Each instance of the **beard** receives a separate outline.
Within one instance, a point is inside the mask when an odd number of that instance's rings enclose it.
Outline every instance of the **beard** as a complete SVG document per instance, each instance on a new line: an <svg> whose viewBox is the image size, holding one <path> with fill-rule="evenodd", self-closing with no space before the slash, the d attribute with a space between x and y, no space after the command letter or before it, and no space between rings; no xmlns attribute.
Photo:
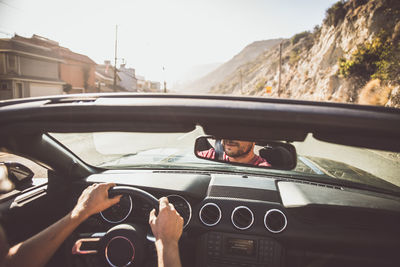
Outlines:
<svg viewBox="0 0 400 267"><path fill-rule="evenodd" d="M227 141L227 142L222 144L223 146L224 151L228 157L236 158L247 155L252 149L252 144L246 145L242 145L242 146L238 143L234 141ZM238 149L234 149L226 148L226 145L233 146L237 148Z"/></svg>

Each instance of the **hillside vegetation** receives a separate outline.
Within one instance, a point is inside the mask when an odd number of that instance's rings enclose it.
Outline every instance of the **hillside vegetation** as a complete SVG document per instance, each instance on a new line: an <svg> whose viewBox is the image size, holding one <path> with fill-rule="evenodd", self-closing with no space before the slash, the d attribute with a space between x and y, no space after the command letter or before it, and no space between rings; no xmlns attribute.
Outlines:
<svg viewBox="0 0 400 267"><path fill-rule="evenodd" d="M391 106L400 107L400 0L351 0L349 1L339 1L326 11L326 16L321 26L317 26L311 31L306 31L295 35L290 39L282 41L282 50L281 83L279 88L279 44L261 53L257 57L238 66L228 74L224 76L222 81L212 86L211 93L279 97L323 101L332 101ZM265 87L273 87L268 92Z"/></svg>

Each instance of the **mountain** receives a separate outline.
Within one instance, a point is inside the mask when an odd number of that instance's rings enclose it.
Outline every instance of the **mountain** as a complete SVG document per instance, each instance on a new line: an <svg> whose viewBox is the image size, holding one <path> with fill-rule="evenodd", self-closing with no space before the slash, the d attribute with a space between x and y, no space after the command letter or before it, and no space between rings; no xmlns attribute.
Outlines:
<svg viewBox="0 0 400 267"><path fill-rule="evenodd" d="M210 91L212 87L222 82L223 82L224 78L232 73L240 66L250 61L254 60L261 54L275 46L280 43L284 39L272 39L270 40L256 41L249 45L244 48L240 53L236 55L231 59L203 77L185 85L185 92L194 93L206 93Z"/></svg>
<svg viewBox="0 0 400 267"><path fill-rule="evenodd" d="M263 52L255 58L241 64L226 63L214 72L208 75L208 85L214 84L210 93L260 96L326 101L346 102L400 107L400 0L351 0L349 1L339 1L327 10L325 18L321 26L316 26L312 32L303 32L295 35L290 39L282 41L281 84L279 88L279 45ZM232 66L227 72L218 71L223 67L228 69L227 65ZM272 88L269 93L266 89L267 86Z"/></svg>
<svg viewBox="0 0 400 267"><path fill-rule="evenodd" d="M194 66L187 69L185 73L181 76L181 81L177 82L172 86L171 90L178 92L185 92L185 88L190 87L190 84L216 69L223 64L221 63L210 63L208 64L203 64Z"/></svg>

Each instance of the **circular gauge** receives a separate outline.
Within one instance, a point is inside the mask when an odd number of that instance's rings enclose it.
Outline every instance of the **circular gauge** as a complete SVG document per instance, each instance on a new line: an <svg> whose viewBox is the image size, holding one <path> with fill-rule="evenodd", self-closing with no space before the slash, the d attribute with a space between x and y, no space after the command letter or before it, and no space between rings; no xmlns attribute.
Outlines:
<svg viewBox="0 0 400 267"><path fill-rule="evenodd" d="M132 198L128 195L124 195L121 197L120 202L101 212L100 213L101 217L106 221L110 223L119 223L125 220L130 214L132 210Z"/></svg>
<svg viewBox="0 0 400 267"><path fill-rule="evenodd" d="M191 206L188 201L184 198L178 195L171 195L167 196L169 202L174 205L175 208L180 215L184 220L184 223L183 228L185 228L188 224L189 223L192 216L192 211Z"/></svg>

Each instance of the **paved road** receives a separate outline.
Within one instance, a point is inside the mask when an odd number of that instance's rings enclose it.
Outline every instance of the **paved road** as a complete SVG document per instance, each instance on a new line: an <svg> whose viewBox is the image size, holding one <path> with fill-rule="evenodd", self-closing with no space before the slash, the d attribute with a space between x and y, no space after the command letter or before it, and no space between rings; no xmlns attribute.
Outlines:
<svg viewBox="0 0 400 267"><path fill-rule="evenodd" d="M400 186L400 154L360 148L356 148L339 145L335 145L328 143L319 141L308 137L304 143L299 143L296 147L299 154L330 159L348 164L368 172L393 184Z"/></svg>
<svg viewBox="0 0 400 267"><path fill-rule="evenodd" d="M187 133L165 133L161 134L137 133L119 133L113 132L109 133L79 134L56 134L53 136L59 140L68 147L83 160L91 164L96 165L118 158L122 155L130 154L141 151L153 149L167 149L172 148L183 149L189 151L193 151L196 137L204 134L201 128L199 128L194 131Z"/></svg>

